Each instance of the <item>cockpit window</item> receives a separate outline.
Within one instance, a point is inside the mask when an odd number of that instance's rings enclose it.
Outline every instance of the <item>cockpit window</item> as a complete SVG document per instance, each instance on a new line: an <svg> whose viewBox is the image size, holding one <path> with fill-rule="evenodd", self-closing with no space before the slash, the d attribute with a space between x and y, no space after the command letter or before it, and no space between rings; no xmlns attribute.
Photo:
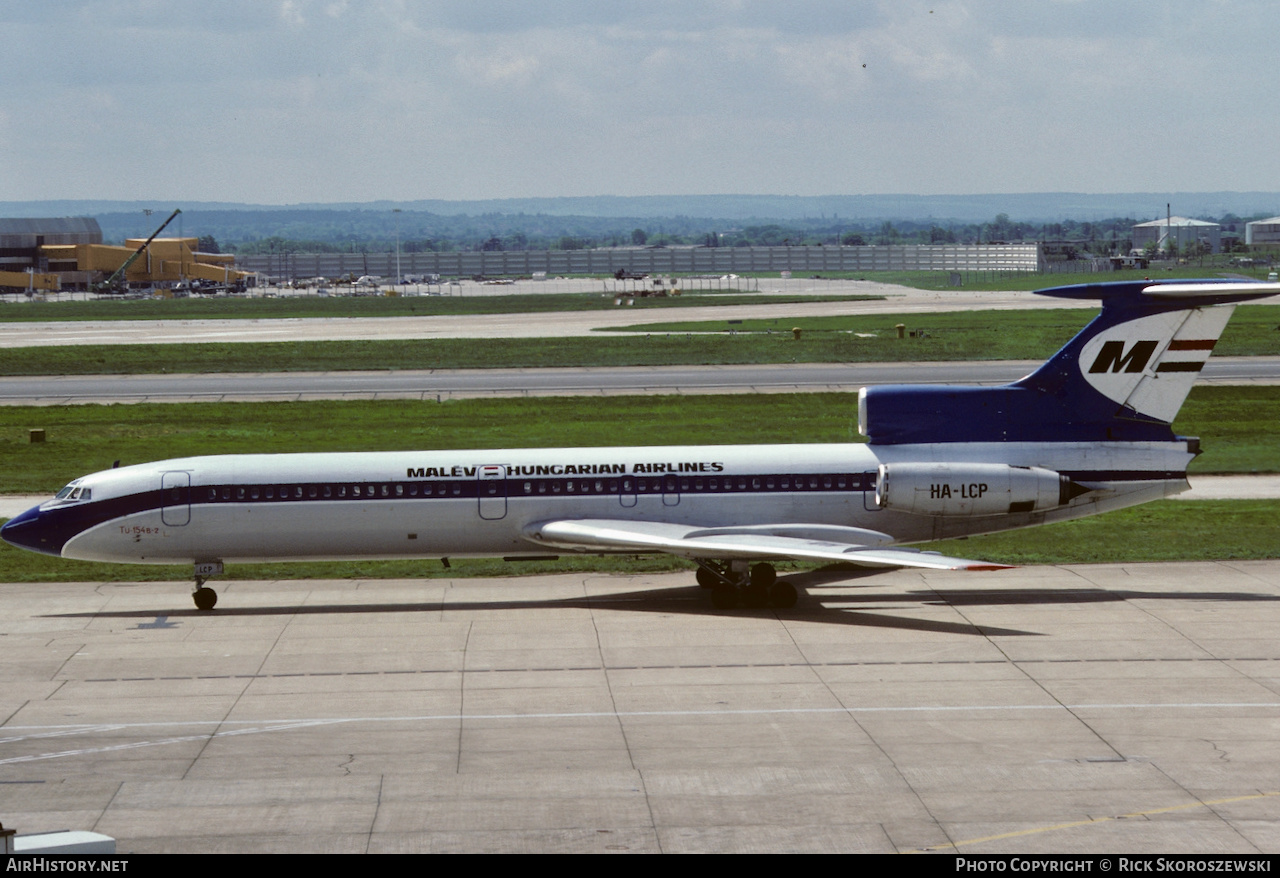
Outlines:
<svg viewBox="0 0 1280 878"><path fill-rule="evenodd" d="M68 503L74 500L87 500L90 496L90 489L86 488L82 488L78 479L54 495L54 500L67 500Z"/></svg>
<svg viewBox="0 0 1280 878"><path fill-rule="evenodd" d="M76 482L72 482L58 492L55 496L55 500L67 502L83 501L91 499L91 488L86 487L82 487Z"/></svg>

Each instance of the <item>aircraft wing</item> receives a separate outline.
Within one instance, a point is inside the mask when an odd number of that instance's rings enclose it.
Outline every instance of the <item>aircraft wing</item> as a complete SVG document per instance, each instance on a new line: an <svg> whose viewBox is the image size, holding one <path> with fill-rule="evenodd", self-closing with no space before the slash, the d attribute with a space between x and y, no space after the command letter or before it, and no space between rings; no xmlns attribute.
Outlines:
<svg viewBox="0 0 1280 878"><path fill-rule="evenodd" d="M784 524L710 528L661 522L599 519L541 521L525 527L525 537L541 545L590 552L660 552L690 558L739 559L784 559L848 563L870 567L911 567L942 570L986 570L1007 569L1010 565L950 557L892 545L892 536L872 530L828 525Z"/></svg>

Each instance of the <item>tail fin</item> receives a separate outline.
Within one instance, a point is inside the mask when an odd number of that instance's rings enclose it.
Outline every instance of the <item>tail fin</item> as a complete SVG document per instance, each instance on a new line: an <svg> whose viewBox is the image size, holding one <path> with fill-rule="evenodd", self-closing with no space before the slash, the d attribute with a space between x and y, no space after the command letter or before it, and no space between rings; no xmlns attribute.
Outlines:
<svg viewBox="0 0 1280 878"><path fill-rule="evenodd" d="M1174 438L1170 426L1238 302L1280 294L1280 285L1213 281L1158 283L1142 281L1068 286L1037 291L1042 295L1102 300L1102 313L1039 369L1022 380L1003 387L896 386L864 388L859 401L860 427L872 442L882 444L993 441L1162 441Z"/></svg>

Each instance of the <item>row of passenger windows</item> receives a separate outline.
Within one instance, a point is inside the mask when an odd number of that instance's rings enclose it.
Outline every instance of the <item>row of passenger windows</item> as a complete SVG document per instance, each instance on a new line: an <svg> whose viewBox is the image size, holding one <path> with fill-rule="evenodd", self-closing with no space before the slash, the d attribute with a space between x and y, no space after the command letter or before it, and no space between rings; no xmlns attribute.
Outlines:
<svg viewBox="0 0 1280 878"><path fill-rule="evenodd" d="M462 496L465 483L461 482L445 483L374 483L340 484L219 486L207 488L207 500L211 502L226 501L329 499L370 499L429 496Z"/></svg>
<svg viewBox="0 0 1280 878"><path fill-rule="evenodd" d="M524 494L569 493L718 493L751 491L862 490L863 477L851 474L825 475L778 475L723 477L690 477L670 475L654 478L589 479L511 480L521 485Z"/></svg>
<svg viewBox="0 0 1280 878"><path fill-rule="evenodd" d="M776 491L818 491L869 490L874 487L874 473L847 474L823 474L696 477L671 475L655 477L512 479L392 483L369 483L215 486L197 489L192 497L205 493L204 502L249 501L283 501L317 499L354 500L430 497L463 497L515 495L690 493L726 493Z"/></svg>

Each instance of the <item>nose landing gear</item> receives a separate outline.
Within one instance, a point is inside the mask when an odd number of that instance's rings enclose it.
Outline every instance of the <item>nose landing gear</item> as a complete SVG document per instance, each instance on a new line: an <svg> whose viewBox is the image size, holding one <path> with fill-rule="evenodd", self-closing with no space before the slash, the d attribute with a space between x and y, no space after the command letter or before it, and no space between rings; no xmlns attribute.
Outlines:
<svg viewBox="0 0 1280 878"><path fill-rule="evenodd" d="M203 562L195 564L194 571L195 584L192 595L196 608L201 611L208 611L213 609L217 602L217 593L211 588L206 587L204 583L214 576L223 574L223 565L221 561Z"/></svg>
<svg viewBox="0 0 1280 878"><path fill-rule="evenodd" d="M215 590L203 586L204 579L200 577L196 577L196 586L193 592L194 603L198 610L205 611L212 610L216 604L217 600L217 594Z"/></svg>

